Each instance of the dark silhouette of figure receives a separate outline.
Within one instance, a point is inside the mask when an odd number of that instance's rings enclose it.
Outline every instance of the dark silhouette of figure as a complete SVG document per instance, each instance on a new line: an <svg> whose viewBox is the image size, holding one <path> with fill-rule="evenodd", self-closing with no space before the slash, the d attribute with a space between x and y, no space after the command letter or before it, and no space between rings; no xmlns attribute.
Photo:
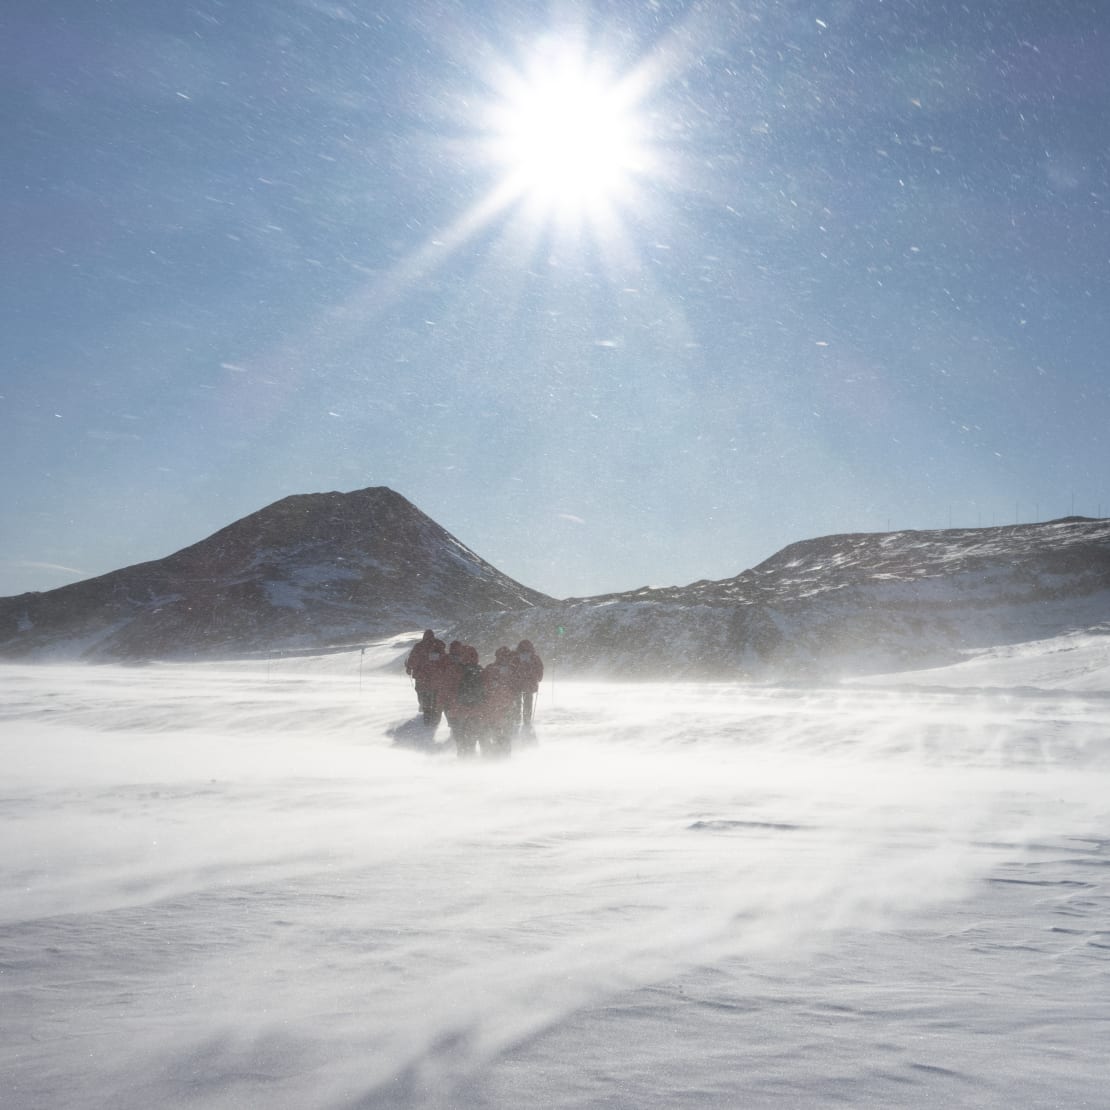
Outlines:
<svg viewBox="0 0 1110 1110"><path fill-rule="evenodd" d="M413 678L418 701L425 725L435 729L443 713L439 702L437 682L441 677L440 664L445 655L445 646L442 641L435 637L434 630L429 629L424 632L422 640L412 649L405 663L405 671Z"/></svg>
<svg viewBox="0 0 1110 1110"><path fill-rule="evenodd" d="M533 720L536 696L539 683L543 678L544 666L531 641L526 639L521 640L512 656L512 665L514 669L516 692L516 719L520 724L523 732L530 736L533 732Z"/></svg>

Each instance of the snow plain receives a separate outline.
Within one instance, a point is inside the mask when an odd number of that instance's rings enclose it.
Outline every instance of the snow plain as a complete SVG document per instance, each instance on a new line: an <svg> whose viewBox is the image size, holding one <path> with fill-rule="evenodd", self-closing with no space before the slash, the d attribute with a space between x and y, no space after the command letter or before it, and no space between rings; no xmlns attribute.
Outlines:
<svg viewBox="0 0 1110 1110"><path fill-rule="evenodd" d="M10 666L0 669L4 786L0 796L0 1105L15 1110L118 1108L422 1108L1103 1107L1110 1081L1110 637L1083 636L982 655L955 668L825 688L545 682L539 705L540 744L505 763L468 763L395 745L386 730L412 715L415 698L402 674L376 670L396 649L249 664L126 667Z"/></svg>

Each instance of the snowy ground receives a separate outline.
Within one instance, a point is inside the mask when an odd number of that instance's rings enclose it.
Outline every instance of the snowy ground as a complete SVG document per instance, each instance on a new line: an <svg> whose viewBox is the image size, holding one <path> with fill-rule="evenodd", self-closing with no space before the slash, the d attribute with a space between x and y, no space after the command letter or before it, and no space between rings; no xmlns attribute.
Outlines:
<svg viewBox="0 0 1110 1110"><path fill-rule="evenodd" d="M470 764L393 746L385 731L415 708L404 677L359 671L357 654L259 665L0 668L0 715L5 783L0 795L0 1105L6 1108L323 1108L1056 1107L1107 1106L1110 1066L1110 637L1090 637L986 656L949 670L821 690L547 683L540 698L540 745L504 764Z"/></svg>

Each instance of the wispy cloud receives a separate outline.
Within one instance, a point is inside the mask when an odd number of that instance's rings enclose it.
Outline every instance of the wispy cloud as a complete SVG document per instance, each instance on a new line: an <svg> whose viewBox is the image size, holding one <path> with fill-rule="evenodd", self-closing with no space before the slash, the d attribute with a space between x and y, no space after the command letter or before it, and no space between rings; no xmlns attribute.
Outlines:
<svg viewBox="0 0 1110 1110"><path fill-rule="evenodd" d="M1 561L0 566L11 568L45 570L85 577L88 572L83 570L49 562L25 560Z"/></svg>

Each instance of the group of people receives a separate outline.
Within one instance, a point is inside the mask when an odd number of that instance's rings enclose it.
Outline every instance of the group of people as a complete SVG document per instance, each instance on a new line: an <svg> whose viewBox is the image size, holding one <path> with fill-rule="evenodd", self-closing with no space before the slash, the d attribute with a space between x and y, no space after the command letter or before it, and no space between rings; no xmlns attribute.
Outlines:
<svg viewBox="0 0 1110 1110"><path fill-rule="evenodd" d="M493 661L482 667L477 650L456 640L446 645L429 628L407 658L404 670L413 678L423 723L433 730L446 716L459 757L473 756L478 749L485 756L509 756L514 735L532 737L536 693L543 676L543 663L529 640L521 640L516 649L498 647Z"/></svg>

